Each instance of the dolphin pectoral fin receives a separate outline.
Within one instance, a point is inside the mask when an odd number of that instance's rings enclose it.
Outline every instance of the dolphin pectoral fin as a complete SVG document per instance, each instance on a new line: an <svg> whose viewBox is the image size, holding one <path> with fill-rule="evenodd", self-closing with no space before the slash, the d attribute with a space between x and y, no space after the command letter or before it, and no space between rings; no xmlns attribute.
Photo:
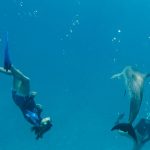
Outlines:
<svg viewBox="0 0 150 150"><path fill-rule="evenodd" d="M123 72L115 74L110 78L113 79L117 79L115 78L119 79L120 79L120 78L123 74Z"/></svg>
<svg viewBox="0 0 150 150"><path fill-rule="evenodd" d="M128 133L128 135L130 135L136 143L137 141L137 137L135 132L134 129L131 124L125 123L121 123L116 125L110 130L112 131L116 130L120 130L126 133Z"/></svg>
<svg viewBox="0 0 150 150"><path fill-rule="evenodd" d="M9 55L8 42L8 32L6 35L6 43L4 51L4 68L7 72L11 67L11 63Z"/></svg>

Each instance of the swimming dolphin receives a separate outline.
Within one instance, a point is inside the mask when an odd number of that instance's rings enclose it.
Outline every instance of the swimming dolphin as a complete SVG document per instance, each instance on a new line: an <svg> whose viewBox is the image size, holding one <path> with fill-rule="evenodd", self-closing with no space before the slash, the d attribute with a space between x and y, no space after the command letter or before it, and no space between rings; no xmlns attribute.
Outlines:
<svg viewBox="0 0 150 150"><path fill-rule="evenodd" d="M132 126L133 121L136 119L137 115L139 112L143 96L143 92L144 82L146 78L150 76L150 74L144 74L139 72L135 70L130 66L126 66L121 73L116 74L112 76L112 79L117 78L123 77L125 81L126 87L129 95L130 101L130 111L129 116L128 123L121 123L114 126L111 130L112 131L117 129L128 133L135 141L136 142L137 142L137 138L134 130Z"/></svg>

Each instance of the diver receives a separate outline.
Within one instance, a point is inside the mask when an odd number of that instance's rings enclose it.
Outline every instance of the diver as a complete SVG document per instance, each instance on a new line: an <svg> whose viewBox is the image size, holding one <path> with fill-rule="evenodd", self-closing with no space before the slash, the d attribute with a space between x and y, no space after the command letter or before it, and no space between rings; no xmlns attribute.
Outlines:
<svg viewBox="0 0 150 150"><path fill-rule="evenodd" d="M20 71L14 67L14 66L11 62L9 55L8 42L8 38L6 38L6 45L4 51L4 67L0 67L0 72L5 73L3 74L11 75L13 78L12 97L15 103L20 109L23 114L24 118L31 124L34 126L30 129L35 133L36 137L36 139L42 138L43 134L49 130L52 126L52 122L50 118L50 117L43 118L42 119L41 114L43 110L41 105L40 104L36 104L34 99L37 93L38 92L31 92L30 89L30 79L26 76Z"/></svg>
<svg viewBox="0 0 150 150"><path fill-rule="evenodd" d="M149 119L141 118L139 122L135 125L134 130L136 134L137 138L137 142L136 143L134 139L131 135L130 138L131 136L134 142L134 145L133 150L141 150L145 144L149 141L150 141L150 121ZM120 121L124 116L123 112L122 114L119 114L116 122L114 123L116 124L120 123ZM126 134L122 132L121 133L119 129L118 132L122 135L126 135Z"/></svg>

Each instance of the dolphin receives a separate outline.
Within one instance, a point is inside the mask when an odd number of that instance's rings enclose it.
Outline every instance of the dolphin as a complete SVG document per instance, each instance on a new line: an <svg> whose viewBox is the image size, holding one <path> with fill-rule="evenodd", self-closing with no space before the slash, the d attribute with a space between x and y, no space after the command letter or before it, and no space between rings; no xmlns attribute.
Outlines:
<svg viewBox="0 0 150 150"><path fill-rule="evenodd" d="M132 126L132 124L136 118L139 112L143 97L143 94L144 82L146 78L150 77L150 74L144 74L138 71L134 70L131 66L126 66L121 73L116 74L112 76L112 79L118 78L119 80L122 76L124 78L125 82L125 83L130 100L130 110L129 114L128 123L120 123L114 126L111 130L111 131L116 130L120 130L124 132L127 132L137 143L137 138L134 130Z"/></svg>

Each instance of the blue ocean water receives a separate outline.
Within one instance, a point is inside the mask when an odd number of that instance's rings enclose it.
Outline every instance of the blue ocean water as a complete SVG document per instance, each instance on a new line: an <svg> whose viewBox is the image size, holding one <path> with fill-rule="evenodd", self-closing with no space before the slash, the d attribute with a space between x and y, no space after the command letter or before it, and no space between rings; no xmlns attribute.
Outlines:
<svg viewBox="0 0 150 150"><path fill-rule="evenodd" d="M79 0L42 0L6 0L0 2L0 64L3 65L3 50L5 45L4 36L7 31L9 35L9 46L12 63L31 79L31 88L39 93L36 98L37 102L42 104L44 108L43 116L50 115L53 121L53 126L51 130L44 135L43 139L36 141L34 135L30 130L30 124L26 122L17 106L13 102L11 96L11 91L12 81L11 77L4 75L0 75L0 127L1 131L0 136L0 150L8 150L12 149L17 150L85 150L123 150L132 149L133 144L131 140L116 133L110 131L116 120L118 112L125 112L127 119L129 108L129 99L124 94L124 87L122 81L116 81L109 79L113 74L119 72L127 65L131 65L143 72L150 72L150 14L150 2L147 0L115 0L95 0L91 1ZM149 112L150 92L150 87L147 81L145 88L145 93L140 113L137 120L141 117L146 117ZM147 143L143 149L149 149L150 143Z"/></svg>

